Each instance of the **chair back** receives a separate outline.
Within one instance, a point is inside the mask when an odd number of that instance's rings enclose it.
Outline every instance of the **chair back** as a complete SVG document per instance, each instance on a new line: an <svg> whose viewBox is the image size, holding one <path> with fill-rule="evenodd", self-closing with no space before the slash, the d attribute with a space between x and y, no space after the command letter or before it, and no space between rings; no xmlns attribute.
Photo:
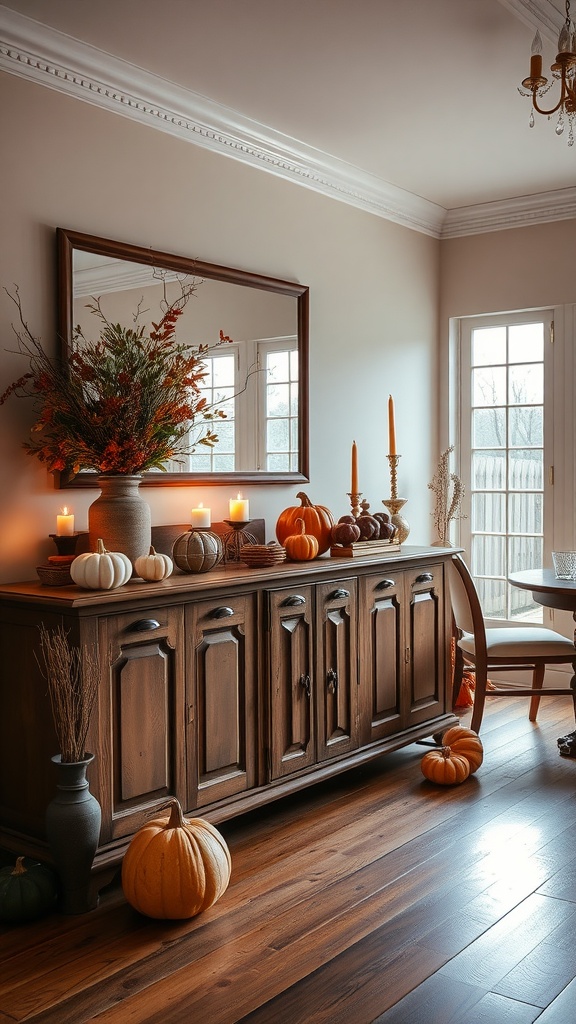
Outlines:
<svg viewBox="0 0 576 1024"><path fill-rule="evenodd" d="M454 554L448 564L448 581L454 618L457 628L463 632L474 635L476 643L485 641L485 628L484 619L480 603L473 579L465 562L459 554Z"/></svg>

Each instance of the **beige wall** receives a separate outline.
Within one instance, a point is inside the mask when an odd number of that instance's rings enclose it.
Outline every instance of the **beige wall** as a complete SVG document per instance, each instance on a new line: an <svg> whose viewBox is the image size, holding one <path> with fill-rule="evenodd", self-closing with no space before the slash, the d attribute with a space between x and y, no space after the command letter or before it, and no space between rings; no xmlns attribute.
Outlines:
<svg viewBox="0 0 576 1024"><path fill-rule="evenodd" d="M0 129L3 141L1 205L0 285L9 288L18 283L29 328L49 346L53 345L55 314L55 227L60 226L301 282L310 286L311 480L304 490L339 516L348 510L351 440L356 439L359 449L360 486L375 511L389 492L386 401L390 391L396 400L400 493L408 498L406 514L412 526L411 542L426 543L431 539L430 494L426 485L437 459L437 323L439 242L224 157L16 77L0 73ZM48 535L54 531L56 514L64 503L73 506L77 528L86 529L87 508L97 491L57 491L42 466L25 455L21 447L32 418L28 402L12 400L0 409L0 580L34 578L34 567L54 550ZM155 524L187 521L190 508L200 500L212 507L215 520L226 515L230 487L146 488ZM15 354L10 324L16 311L3 291L0 295L0 392L27 367ZM270 539L280 510L294 502L297 487L265 486L247 489L252 515L265 517Z"/></svg>

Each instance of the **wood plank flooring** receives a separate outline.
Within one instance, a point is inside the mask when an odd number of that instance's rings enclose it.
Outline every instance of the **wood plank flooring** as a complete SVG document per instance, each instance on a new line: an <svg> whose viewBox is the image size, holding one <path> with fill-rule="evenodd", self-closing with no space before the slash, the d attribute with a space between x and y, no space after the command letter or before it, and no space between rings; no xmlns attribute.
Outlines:
<svg viewBox="0 0 576 1024"><path fill-rule="evenodd" d="M233 872L229 889L213 908L192 921L176 923L148 921L126 905L118 884L103 893L98 910L78 918L54 915L25 926L0 928L0 1024L85 1024L352 1024L566 1024L576 1018L576 761L558 756L556 738L574 727L570 702L558 697L543 699L536 727L528 722L528 701L504 698L489 703L482 730L486 758L477 775L455 788L434 787L423 779L419 765L426 748L416 744L262 810L219 826L232 850Z"/></svg>

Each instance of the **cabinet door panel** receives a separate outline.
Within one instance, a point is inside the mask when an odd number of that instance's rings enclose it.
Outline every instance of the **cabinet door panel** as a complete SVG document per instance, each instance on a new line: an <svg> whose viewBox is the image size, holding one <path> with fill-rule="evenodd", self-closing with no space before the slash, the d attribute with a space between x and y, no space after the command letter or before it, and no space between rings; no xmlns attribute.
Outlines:
<svg viewBox="0 0 576 1024"><path fill-rule="evenodd" d="M101 779L99 792L103 810L102 842L129 834L142 824L156 806L162 805L170 795L184 799L184 725L182 717L183 695L183 668L182 645L183 611L179 608L147 609L144 614L125 614L99 620L100 651L110 651L110 665L104 669L107 685L103 685L99 713L102 748L107 754L97 766Z"/></svg>
<svg viewBox="0 0 576 1024"><path fill-rule="evenodd" d="M314 680L312 674L312 588L304 587L297 590L286 589L269 593L270 650L269 654L271 715L270 756L270 778L279 778L313 764L315 760L314 721Z"/></svg>
<svg viewBox="0 0 576 1024"><path fill-rule="evenodd" d="M355 578L337 582L317 586L317 664L316 677L317 683L318 719L317 760L324 760L358 747L358 724L357 629L357 586Z"/></svg>
<svg viewBox="0 0 576 1024"><path fill-rule="evenodd" d="M397 572L366 577L362 580L361 601L361 642L360 679L363 698L363 743L370 742L388 736L398 729L402 713L402 683L404 654L402 616L403 574Z"/></svg>
<svg viewBox="0 0 576 1024"><path fill-rule="evenodd" d="M409 722L417 723L443 711L442 696L444 689L444 654L443 639L444 627L443 604L443 571L441 565L433 565L418 573L407 574L407 585L410 589L409 638L410 659L408 664Z"/></svg>
<svg viewBox="0 0 576 1024"><path fill-rule="evenodd" d="M189 807L202 806L244 791L255 784L257 771L255 739L256 731L255 682L256 673L254 652L255 640L254 599L252 595L236 595L224 604L213 601L200 602L187 609L187 633L191 647L189 652L191 669L188 680L189 738Z"/></svg>

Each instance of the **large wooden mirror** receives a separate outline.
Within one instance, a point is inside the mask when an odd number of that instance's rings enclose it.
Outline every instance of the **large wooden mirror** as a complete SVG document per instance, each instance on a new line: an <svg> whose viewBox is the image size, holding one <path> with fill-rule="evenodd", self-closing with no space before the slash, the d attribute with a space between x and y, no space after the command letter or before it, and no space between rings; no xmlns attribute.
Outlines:
<svg viewBox="0 0 576 1024"><path fill-rule="evenodd" d="M244 483L295 483L308 480L308 288L299 284L58 228L59 328L65 358L69 351L77 324L89 340L96 336L99 324L87 307L93 297L99 297L104 313L112 322L130 324L137 308L144 310L141 323L159 319L164 287L178 287L181 278L193 278L199 284L178 326L178 340L196 345L214 343L222 330L234 343L210 352L210 381L213 399L228 394L227 417L218 427L219 444L212 450L198 449L184 461L168 465L167 472L144 473L144 484L177 485L202 481L209 484ZM80 472L73 479L62 473L59 486L94 486L94 473Z"/></svg>

